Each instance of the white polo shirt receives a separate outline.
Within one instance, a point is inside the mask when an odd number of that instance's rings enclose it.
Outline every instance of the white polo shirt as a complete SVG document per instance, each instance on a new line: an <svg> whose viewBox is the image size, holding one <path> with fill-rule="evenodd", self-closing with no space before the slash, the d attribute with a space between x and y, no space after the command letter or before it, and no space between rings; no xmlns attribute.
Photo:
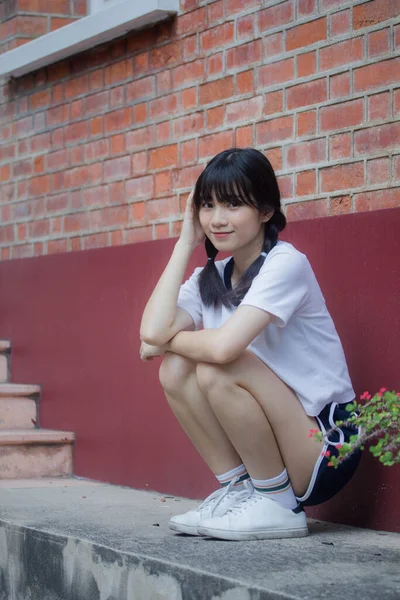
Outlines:
<svg viewBox="0 0 400 600"><path fill-rule="evenodd" d="M350 378L342 345L318 283L308 259L291 244L283 241L278 241L277 245L269 252L259 273L254 279L250 288L240 305L250 305L269 312L276 317L247 347L286 383L297 395L308 415L315 416L330 402L345 403L353 400L355 395ZM181 286L177 304L190 314L197 329L220 328L230 317L237 307L205 307L201 300L198 287L198 278L203 267L195 269L191 277ZM214 263L222 278L228 258Z"/></svg>

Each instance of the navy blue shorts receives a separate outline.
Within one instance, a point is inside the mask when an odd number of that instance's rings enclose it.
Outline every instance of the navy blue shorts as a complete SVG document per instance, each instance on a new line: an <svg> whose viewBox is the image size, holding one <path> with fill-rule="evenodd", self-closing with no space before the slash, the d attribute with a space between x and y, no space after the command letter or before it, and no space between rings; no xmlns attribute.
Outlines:
<svg viewBox="0 0 400 600"><path fill-rule="evenodd" d="M326 406L315 419L320 430L324 434L332 428L337 427L330 435L328 440L324 438L325 441L323 450L315 466L309 486L303 497L297 498L300 503L304 506L311 506L320 504L330 499L340 491L352 477L358 467L361 457L361 450L355 451L351 457L344 460L338 468L328 467L330 457L325 457L325 451L330 450L330 456L338 456L339 452L336 446L349 441L351 436L360 434L358 428L354 426L347 426L336 427L335 422L347 420L351 415L346 409L347 404L341 404L333 403Z"/></svg>

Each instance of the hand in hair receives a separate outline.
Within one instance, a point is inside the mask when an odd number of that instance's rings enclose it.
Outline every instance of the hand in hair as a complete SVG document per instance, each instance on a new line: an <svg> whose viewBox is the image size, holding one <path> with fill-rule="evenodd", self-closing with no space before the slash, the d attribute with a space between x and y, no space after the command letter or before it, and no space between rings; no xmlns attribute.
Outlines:
<svg viewBox="0 0 400 600"><path fill-rule="evenodd" d="M188 197L180 239L181 241L191 247L194 248L200 245L204 242L205 236L204 232L200 224L199 218L193 202L194 192L194 188Z"/></svg>
<svg viewBox="0 0 400 600"><path fill-rule="evenodd" d="M142 340L140 350L140 356L141 360L146 361L153 360L154 357L161 356L165 354L167 350L167 345L159 346L153 346L143 341Z"/></svg>

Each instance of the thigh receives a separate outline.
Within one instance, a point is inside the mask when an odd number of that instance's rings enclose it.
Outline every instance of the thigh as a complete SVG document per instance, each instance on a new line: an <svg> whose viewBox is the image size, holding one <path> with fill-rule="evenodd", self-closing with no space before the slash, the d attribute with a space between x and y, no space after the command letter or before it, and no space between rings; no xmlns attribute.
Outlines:
<svg viewBox="0 0 400 600"><path fill-rule="evenodd" d="M292 482L296 495L301 496L307 488L316 462L320 455L323 448L323 443L309 437L309 430L317 428L315 418L307 415L295 392L280 379L269 367L248 350L241 357L230 363L217 366L238 385L244 388L256 399L263 411L273 431L284 462Z"/></svg>

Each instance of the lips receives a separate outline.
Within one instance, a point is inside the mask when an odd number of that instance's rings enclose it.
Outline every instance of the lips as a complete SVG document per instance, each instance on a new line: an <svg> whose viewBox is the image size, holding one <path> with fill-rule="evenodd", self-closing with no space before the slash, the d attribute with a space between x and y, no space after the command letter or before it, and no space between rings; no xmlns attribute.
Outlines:
<svg viewBox="0 0 400 600"><path fill-rule="evenodd" d="M212 232L213 235L217 238L222 238L226 237L232 233L234 232Z"/></svg>

